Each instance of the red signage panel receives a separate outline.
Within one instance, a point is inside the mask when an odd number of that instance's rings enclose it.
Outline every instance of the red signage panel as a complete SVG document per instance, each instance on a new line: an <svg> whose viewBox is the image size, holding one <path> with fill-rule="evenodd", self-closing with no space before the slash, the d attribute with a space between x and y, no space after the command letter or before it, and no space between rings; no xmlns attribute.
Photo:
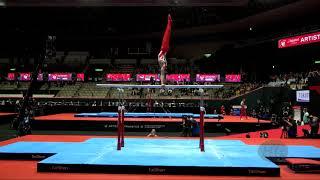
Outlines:
<svg viewBox="0 0 320 180"><path fill-rule="evenodd" d="M318 32L314 33L308 34L297 36L281 39L278 42L278 48L284 48L296 46L307 44L315 43L316 42L320 42L320 32Z"/></svg>
<svg viewBox="0 0 320 180"><path fill-rule="evenodd" d="M8 73L7 77L7 81L8 80L10 81L15 80L16 74L14 73Z"/></svg>
<svg viewBox="0 0 320 180"><path fill-rule="evenodd" d="M51 73L49 74L48 75L48 80L51 81L71 81L72 79L72 73Z"/></svg>
<svg viewBox="0 0 320 180"><path fill-rule="evenodd" d="M124 81L122 82L127 81L131 81L131 74L106 74L106 80L109 81L117 81L119 82Z"/></svg>
<svg viewBox="0 0 320 180"><path fill-rule="evenodd" d="M176 82L181 82L185 81L190 82L190 74L168 74L167 76L166 74L166 79L167 81Z"/></svg>
<svg viewBox="0 0 320 180"><path fill-rule="evenodd" d="M84 81L84 73L77 73L76 77L77 75L77 81Z"/></svg>
<svg viewBox="0 0 320 180"><path fill-rule="evenodd" d="M151 81L151 77L152 79L153 77L154 81L160 81L160 79L159 74L137 74L136 77L136 81L143 82L147 82Z"/></svg>
<svg viewBox="0 0 320 180"><path fill-rule="evenodd" d="M219 82L220 80L220 74L196 74L196 82Z"/></svg>
<svg viewBox="0 0 320 180"><path fill-rule="evenodd" d="M225 78L225 82L241 82L241 75L239 74L226 74Z"/></svg>

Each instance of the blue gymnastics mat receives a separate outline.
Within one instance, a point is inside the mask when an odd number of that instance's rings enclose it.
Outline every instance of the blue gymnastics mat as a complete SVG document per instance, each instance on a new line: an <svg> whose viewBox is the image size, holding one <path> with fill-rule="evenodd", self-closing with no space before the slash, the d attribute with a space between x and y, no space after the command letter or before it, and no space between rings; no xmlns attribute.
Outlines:
<svg viewBox="0 0 320 180"><path fill-rule="evenodd" d="M176 118L181 118L186 116L190 116L195 118L199 118L200 116L200 114L187 113L132 113L128 112L130 113L125 113L125 117L134 117L138 118L149 117L164 117L171 118L169 117ZM84 113L76 114L73 116L78 117L118 117L118 113L116 112L102 112L98 113ZM205 114L205 118L220 119L224 118L223 117L222 115L214 114Z"/></svg>
<svg viewBox="0 0 320 180"><path fill-rule="evenodd" d="M37 165L38 171L55 172L84 172L107 173L133 173L156 174L190 174L213 175L246 175L269 176L280 176L280 167L267 158L301 158L320 159L320 149L312 146L290 146L268 145L246 145L242 141L234 140L205 140L205 152L201 152L199 148L199 140L157 139L151 139L131 138L125 139L125 147L120 151L116 150L116 138L93 138L80 143L50 142L19 142L0 147L0 158L12 159L17 158L37 158L42 160Z"/></svg>

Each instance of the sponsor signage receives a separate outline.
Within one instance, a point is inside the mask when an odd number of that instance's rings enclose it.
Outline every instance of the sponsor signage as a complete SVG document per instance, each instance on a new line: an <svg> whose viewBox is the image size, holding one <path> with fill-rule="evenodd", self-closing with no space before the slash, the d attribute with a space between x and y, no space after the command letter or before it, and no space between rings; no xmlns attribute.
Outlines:
<svg viewBox="0 0 320 180"><path fill-rule="evenodd" d="M166 79L167 81L176 82L181 82L185 81L190 82L190 74L168 74L167 76L166 74Z"/></svg>
<svg viewBox="0 0 320 180"><path fill-rule="evenodd" d="M151 79L152 78L156 81L160 81L160 77L159 74L137 74L136 77L136 81L143 82L149 82Z"/></svg>
<svg viewBox="0 0 320 180"><path fill-rule="evenodd" d="M278 42L278 48L284 48L296 46L307 44L315 43L316 42L320 42L320 32L316 32L316 33L305 34L303 35L297 36L281 39Z"/></svg>
<svg viewBox="0 0 320 180"><path fill-rule="evenodd" d="M106 74L106 80L109 81L119 81L117 82L126 81L131 81L131 74Z"/></svg>
<svg viewBox="0 0 320 180"><path fill-rule="evenodd" d="M220 80L220 75L218 74L196 74L196 82L219 82Z"/></svg>

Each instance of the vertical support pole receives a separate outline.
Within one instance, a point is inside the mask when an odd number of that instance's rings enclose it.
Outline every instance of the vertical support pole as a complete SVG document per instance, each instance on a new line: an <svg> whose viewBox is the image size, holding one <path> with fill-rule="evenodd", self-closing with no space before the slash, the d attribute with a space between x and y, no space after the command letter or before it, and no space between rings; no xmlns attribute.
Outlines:
<svg viewBox="0 0 320 180"><path fill-rule="evenodd" d="M124 116L125 106L122 106L121 111L121 147L124 147L124 128L125 130L124 123Z"/></svg>
<svg viewBox="0 0 320 180"><path fill-rule="evenodd" d="M117 135L117 150L121 150L121 147L124 147L124 115L124 107L123 96L124 90L120 88L118 88L119 101L118 110L118 121L117 126L118 130Z"/></svg>
<svg viewBox="0 0 320 180"><path fill-rule="evenodd" d="M200 148L201 152L204 152L205 151L204 146L204 114L205 110L204 107L200 107Z"/></svg>
<svg viewBox="0 0 320 180"><path fill-rule="evenodd" d="M199 89L200 95L201 95L200 102L200 132L199 137L200 135L200 140L199 145L201 152L204 152L205 151L204 146L204 116L205 110L204 105L203 94L204 96L204 91L203 89Z"/></svg>
<svg viewBox="0 0 320 180"><path fill-rule="evenodd" d="M121 111L121 107L119 104L118 109L118 115L117 130L118 130L117 135L117 150L121 150L121 119L122 119L121 115L122 115Z"/></svg>

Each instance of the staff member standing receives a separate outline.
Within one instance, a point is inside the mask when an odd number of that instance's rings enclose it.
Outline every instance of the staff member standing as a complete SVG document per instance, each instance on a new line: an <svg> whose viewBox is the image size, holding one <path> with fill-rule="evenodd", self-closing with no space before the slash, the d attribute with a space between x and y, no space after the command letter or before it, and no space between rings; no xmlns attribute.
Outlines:
<svg viewBox="0 0 320 180"><path fill-rule="evenodd" d="M318 133L319 129L319 118L315 116L310 116L310 123L311 131L310 133L311 137L316 137Z"/></svg>
<svg viewBox="0 0 320 180"><path fill-rule="evenodd" d="M245 116L246 120L247 118L248 120L247 115L246 109L247 107L245 103L247 101L244 99L243 98L240 104L241 105L240 114L240 119L241 121L243 116Z"/></svg>
<svg viewBox="0 0 320 180"><path fill-rule="evenodd" d="M303 120L301 124L301 125L308 124L310 120L309 114L306 107L305 109L304 107L303 112Z"/></svg>
<svg viewBox="0 0 320 180"><path fill-rule="evenodd" d="M220 109L220 113L223 115L226 115L226 113L224 105L222 105Z"/></svg>

